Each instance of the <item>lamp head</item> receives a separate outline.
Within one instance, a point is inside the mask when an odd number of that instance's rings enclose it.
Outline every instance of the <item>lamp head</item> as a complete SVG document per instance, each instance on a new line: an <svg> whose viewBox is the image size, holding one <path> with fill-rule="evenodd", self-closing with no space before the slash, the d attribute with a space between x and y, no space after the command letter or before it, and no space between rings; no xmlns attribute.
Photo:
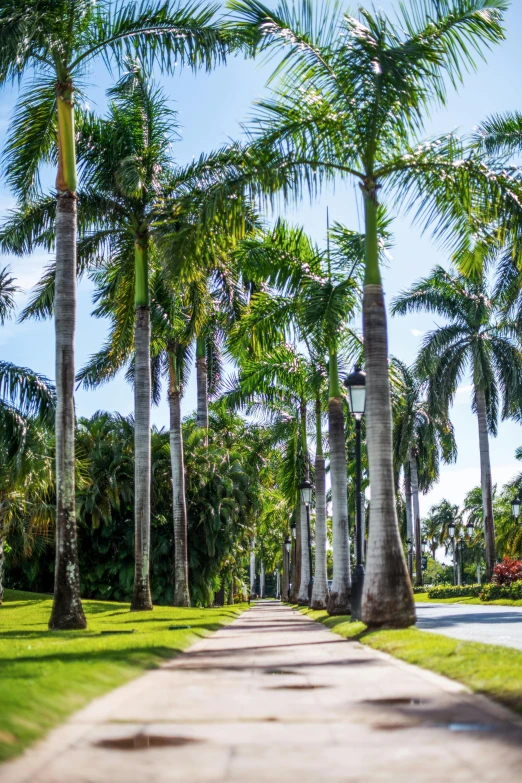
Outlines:
<svg viewBox="0 0 522 783"><path fill-rule="evenodd" d="M301 500L306 506L310 506L312 500L313 486L311 482L305 479L299 486Z"/></svg>
<svg viewBox="0 0 522 783"><path fill-rule="evenodd" d="M361 370L359 366L356 366L353 372L344 379L344 384L348 390L348 398L350 410L356 419L361 419L365 412L365 405L366 393L365 384L366 374Z"/></svg>

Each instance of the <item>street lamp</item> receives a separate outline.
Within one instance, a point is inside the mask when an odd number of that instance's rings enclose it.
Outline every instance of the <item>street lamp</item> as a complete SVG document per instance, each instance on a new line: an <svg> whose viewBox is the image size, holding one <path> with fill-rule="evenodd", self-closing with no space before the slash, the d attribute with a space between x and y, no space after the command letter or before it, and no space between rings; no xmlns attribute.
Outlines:
<svg viewBox="0 0 522 783"><path fill-rule="evenodd" d="M366 375L357 365L353 372L345 378L344 384L348 390L348 398L350 410L355 419L356 431L356 561L352 583L351 606L351 621L361 620L361 605L365 571L363 564L363 540L361 474L361 423L365 410L366 391L365 386Z"/></svg>
<svg viewBox="0 0 522 783"><path fill-rule="evenodd" d="M455 536L456 527L454 523L453 522L448 525L448 532L451 539L452 537L452 540Z"/></svg>
<svg viewBox="0 0 522 783"><path fill-rule="evenodd" d="M520 516L521 504L522 502L519 495L517 494L513 500L511 504L511 508L513 517L514 517L517 521Z"/></svg>
<svg viewBox="0 0 522 783"><path fill-rule="evenodd" d="M365 405L366 393L365 384L366 374L361 370L359 366L356 366L353 372L345 379L344 384L347 388L349 394L348 398L350 410L356 419L360 421L365 413Z"/></svg>
<svg viewBox="0 0 522 783"><path fill-rule="evenodd" d="M299 486L301 501L304 503L306 510L308 545L309 573L308 595L309 605L311 605L313 584L312 577L312 556L311 537L310 514L310 507L312 499L313 487L312 483L306 478Z"/></svg>
<svg viewBox="0 0 522 783"><path fill-rule="evenodd" d="M413 550L412 542L410 538L408 538L406 542L407 546L407 551L409 555L411 555Z"/></svg>
<svg viewBox="0 0 522 783"><path fill-rule="evenodd" d="M471 539L472 536L474 531L474 526L473 521L469 520L466 526L466 532L469 539Z"/></svg>

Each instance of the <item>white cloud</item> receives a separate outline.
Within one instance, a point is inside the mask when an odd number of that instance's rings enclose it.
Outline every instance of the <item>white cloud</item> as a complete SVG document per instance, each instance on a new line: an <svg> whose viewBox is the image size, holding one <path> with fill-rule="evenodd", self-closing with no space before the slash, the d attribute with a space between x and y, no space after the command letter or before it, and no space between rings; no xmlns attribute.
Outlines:
<svg viewBox="0 0 522 783"><path fill-rule="evenodd" d="M426 331L422 331L417 329L411 329L411 334L415 337L419 337L424 335Z"/></svg>

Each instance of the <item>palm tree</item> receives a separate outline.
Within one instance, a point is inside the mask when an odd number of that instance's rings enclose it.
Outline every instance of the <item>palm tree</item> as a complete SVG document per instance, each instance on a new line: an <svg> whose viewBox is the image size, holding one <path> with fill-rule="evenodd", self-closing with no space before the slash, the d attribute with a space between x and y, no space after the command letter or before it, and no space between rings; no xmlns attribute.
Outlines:
<svg viewBox="0 0 522 783"><path fill-rule="evenodd" d="M448 272L437 266L429 277L421 280L395 299L392 312L399 314L426 310L444 317L449 323L426 334L418 360L419 373L429 379L429 396L434 407L443 412L447 411L468 368L471 375L473 388L472 409L477 414L486 554L486 579L491 579L495 562L495 534L493 514L493 490L489 449L489 435L496 436L499 413L504 419L520 411L522 404L522 354L515 328L503 320L498 300L490 296L487 279L482 275L472 278L465 277L452 270ZM499 410L499 398L503 407Z"/></svg>
<svg viewBox="0 0 522 783"><path fill-rule="evenodd" d="M77 181L75 130L75 97L86 69L96 59L120 65L123 57L134 57L150 66L156 62L169 71L178 62L197 68L201 66L210 67L225 57L226 43L212 19L215 9L197 5L186 6L149 0L135 6L122 2L93 3L89 0L67 1L2 0L0 4L0 83L31 73L31 79L22 91L6 146L7 180L22 199L33 195L39 190L39 168L42 162L57 165L56 232L56 282L55 305L57 410L56 420L57 552L54 601L49 626L54 629L84 628L86 623L81 604L76 537L74 465L74 346L76 283ZM147 231L136 241L136 256L142 279L136 304L145 334L148 320L145 272ZM144 560L139 587L133 602L135 608L150 608L150 601L145 574L149 564ZM137 455L144 480L148 477L146 443ZM139 362L146 374L145 359L140 350ZM146 384L137 393L146 398ZM142 514L148 514L145 502Z"/></svg>
<svg viewBox="0 0 522 783"><path fill-rule="evenodd" d="M422 532L428 541L432 557L435 560L437 550L440 544L440 532L441 534L439 520L430 514L422 521Z"/></svg>
<svg viewBox="0 0 522 783"><path fill-rule="evenodd" d="M473 53L502 40L505 0L428 0L400 5L397 23L380 11L361 10L359 20L343 13L337 3L316 10L308 0L293 4L281 0L275 11L256 0L229 0L235 24L250 41L252 50L283 50L276 72L284 74L274 100L262 102L255 132L301 175L296 191L306 185L314 193L319 184L337 173L357 179L364 199L366 264L363 312L367 382L367 438L372 494L370 530L362 617L368 625L408 626L415 621L415 609L398 531L395 501L392 449L392 420L388 376L387 333L377 236L379 196L385 186L396 204L412 208L444 237L467 224L466 208L473 185L477 190L476 200L494 213L507 201L519 212L505 177L491 179L482 163L466 153L462 143L450 135L422 145L417 142L429 104L445 102L447 78L457 84L466 69L474 66Z"/></svg>
<svg viewBox="0 0 522 783"><path fill-rule="evenodd" d="M404 471L413 504L413 528L415 539L415 568L417 585L422 585L422 567L421 526L419 500L419 489L426 493L439 478L439 464L441 457L444 462L455 462L457 452L453 428L445 412L430 409L427 397L427 384L416 375L414 368L409 367L395 358L393 364L394 377L397 384L394 389L394 452L396 465L404 465ZM406 496L406 513L411 515L411 507Z"/></svg>

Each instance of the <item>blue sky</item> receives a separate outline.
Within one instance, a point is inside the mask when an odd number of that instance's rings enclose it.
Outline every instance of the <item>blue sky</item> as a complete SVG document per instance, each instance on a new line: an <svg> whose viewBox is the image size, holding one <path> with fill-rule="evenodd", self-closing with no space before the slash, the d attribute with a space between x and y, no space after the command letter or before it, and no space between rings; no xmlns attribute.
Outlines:
<svg viewBox="0 0 522 783"><path fill-rule="evenodd" d="M175 144L175 154L181 163L241 135L240 123L248 119L254 102L268 92L264 86L271 71L270 65L237 59L211 73L194 75L187 71L161 80L180 116L182 140ZM513 2L507 17L507 41L494 49L476 71L468 75L458 94L450 94L447 107L434 111L426 129L427 136L455 130L467 132L490 114L521 108L518 96L522 67L520 36L522 29L522 2ZM477 425L470 409L469 379L458 392L452 418L456 431L459 453L457 465L443 468L440 482L431 493L421 499L421 511L425 513L431 504L443 497L460 504L466 491L480 482ZM384 271L385 292L388 304L396 293L439 263L447 266L448 261L427 235L423 237L407 218L398 218L393 225L395 243L389 265ZM0 355L4 359L28 366L53 378L54 374L54 332L52 323L32 323L16 324L13 320L0 329ZM339 221L352 228L359 227L354 186L340 185L310 204L309 200L280 212L299 224L319 242L324 240L327 205L331 221ZM91 317L91 286L86 280L79 285L76 359L78 368L99 348L106 334L106 323ZM75 399L79 415L89 415L100 409L117 410L124 414L132 413L133 401L132 389L120 377L95 391L78 391ZM389 321L390 352L408 362L414 361L423 333L434 327L433 317L425 315L416 315ZM519 424L508 422L501 424L498 437L491 441L493 480L500 485L518 472L520 466L514 458L514 449L522 444L522 431ZM23 306L31 287L38 279L48 258L44 253L21 259L4 257L1 264L8 263L26 293L18 298ZM90 76L91 87L87 90L90 105L100 113L105 107L104 91L112 84L111 77L102 68L96 68ZM3 139L16 98L16 89L6 89L3 94L0 109L0 145ZM0 215L4 217L15 201L0 179ZM159 426L168 426L168 406L164 401L153 412L153 422ZM188 413L195 405L195 381L192 377L184 402L184 412ZM389 12L397 3L384 0L378 6Z"/></svg>

